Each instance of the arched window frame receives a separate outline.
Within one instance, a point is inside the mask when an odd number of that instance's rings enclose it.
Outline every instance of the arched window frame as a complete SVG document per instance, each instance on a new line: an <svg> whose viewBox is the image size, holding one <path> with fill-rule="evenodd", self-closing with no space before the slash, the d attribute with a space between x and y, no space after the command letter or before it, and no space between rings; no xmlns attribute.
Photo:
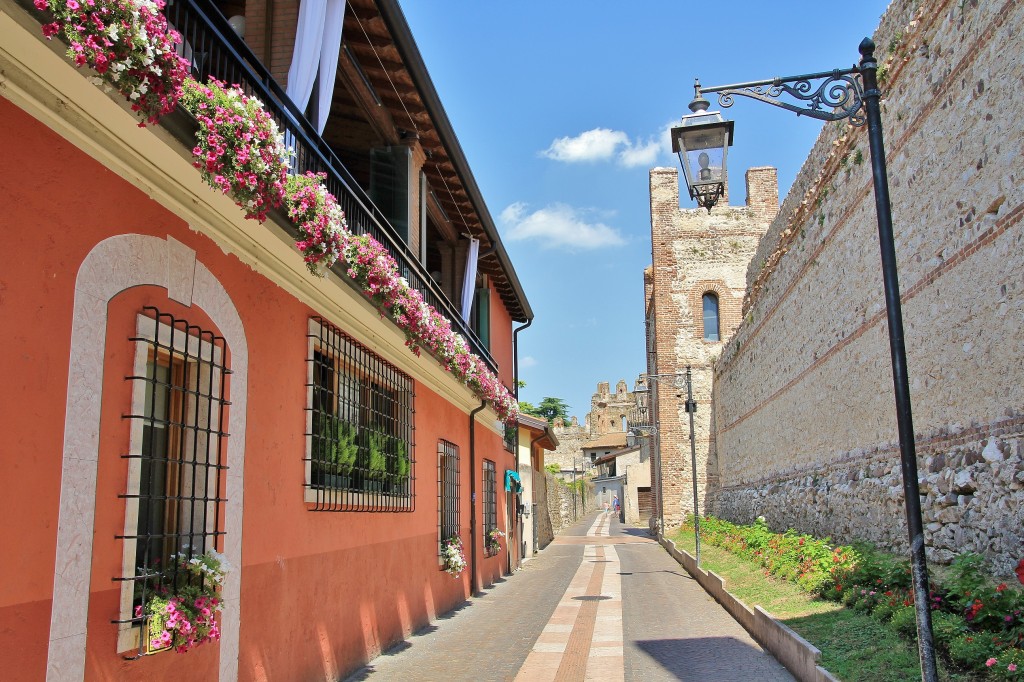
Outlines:
<svg viewBox="0 0 1024 682"><path fill-rule="evenodd" d="M720 298L717 292L713 290L707 290L701 295L702 313L702 337L704 341L711 342L721 342L721 311ZM714 329L709 331L709 321L708 306L709 302L713 304L714 310Z"/></svg>

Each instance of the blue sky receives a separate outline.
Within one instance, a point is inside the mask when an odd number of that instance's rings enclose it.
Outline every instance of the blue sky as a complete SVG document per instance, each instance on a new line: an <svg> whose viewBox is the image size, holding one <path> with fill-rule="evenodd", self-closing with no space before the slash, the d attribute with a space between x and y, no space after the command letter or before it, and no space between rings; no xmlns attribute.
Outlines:
<svg viewBox="0 0 1024 682"><path fill-rule="evenodd" d="M666 130L688 110L694 76L707 86L848 67L857 60L859 40L873 33L888 2L873 0L858 2L724 0L704 6L686 1L523 0L514 3L479 0L402 0L402 6L426 64L535 313L535 323L520 335L521 378L527 382L519 397L537 404L544 396L562 397L582 422L598 381L634 380L645 369L642 271L651 261L648 171L657 166L678 167ZM729 152L731 203L744 203L743 173L748 167L770 165L779 168L780 192L784 197L813 144L822 124L754 101L739 101L723 114L736 122L734 145ZM683 207L694 207L683 190Z"/></svg>

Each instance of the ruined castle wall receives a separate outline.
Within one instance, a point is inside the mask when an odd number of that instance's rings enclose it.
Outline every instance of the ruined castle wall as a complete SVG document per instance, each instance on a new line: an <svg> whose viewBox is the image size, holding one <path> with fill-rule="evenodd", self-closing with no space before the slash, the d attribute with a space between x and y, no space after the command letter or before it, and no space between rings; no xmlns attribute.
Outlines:
<svg viewBox="0 0 1024 682"><path fill-rule="evenodd" d="M875 36L879 57L885 61L883 116L927 542L932 559L943 561L964 550L982 551L1002 571L1018 560L1024 545L1024 270L1024 127L1019 112L1024 109L1023 3L1010 1L894 0ZM744 322L723 349L714 376L714 418L721 487L712 501L715 512L740 522L762 515L777 529L793 527L847 541L860 537L902 551L906 537L891 370L866 130L827 123L779 213L759 245L748 270Z"/></svg>

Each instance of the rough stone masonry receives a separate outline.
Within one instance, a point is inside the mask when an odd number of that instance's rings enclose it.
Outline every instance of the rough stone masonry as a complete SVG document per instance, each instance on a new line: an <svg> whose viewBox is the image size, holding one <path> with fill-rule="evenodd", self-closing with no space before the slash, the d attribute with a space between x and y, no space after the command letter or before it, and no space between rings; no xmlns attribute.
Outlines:
<svg viewBox="0 0 1024 682"><path fill-rule="evenodd" d="M1024 2L893 1L874 37L882 63L883 117L929 559L944 562L966 550L987 555L997 572L1007 572L1024 554L1024 331L1024 164L1024 132L1020 112L1024 110ZM791 527L844 541L862 538L903 552L907 543L892 381L866 130L827 123L778 214L757 246L746 275L743 320L715 363L713 385L702 384L702 397L713 391L713 440L717 481L710 498L713 512L742 523L763 515L775 530ZM680 290L674 305L681 307L686 293ZM720 210L724 221L733 209Z"/></svg>

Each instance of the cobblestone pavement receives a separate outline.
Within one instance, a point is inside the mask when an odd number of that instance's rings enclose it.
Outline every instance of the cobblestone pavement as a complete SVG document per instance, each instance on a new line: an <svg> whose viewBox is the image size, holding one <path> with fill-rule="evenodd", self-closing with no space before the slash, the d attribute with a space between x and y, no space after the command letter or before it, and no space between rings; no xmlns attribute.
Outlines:
<svg viewBox="0 0 1024 682"><path fill-rule="evenodd" d="M761 649L733 619L696 584L674 560L641 529L624 528L608 514L594 513L563 533L522 569L357 671L347 680L499 681L531 682L552 681L678 680L712 682L793 680L782 666Z"/></svg>

